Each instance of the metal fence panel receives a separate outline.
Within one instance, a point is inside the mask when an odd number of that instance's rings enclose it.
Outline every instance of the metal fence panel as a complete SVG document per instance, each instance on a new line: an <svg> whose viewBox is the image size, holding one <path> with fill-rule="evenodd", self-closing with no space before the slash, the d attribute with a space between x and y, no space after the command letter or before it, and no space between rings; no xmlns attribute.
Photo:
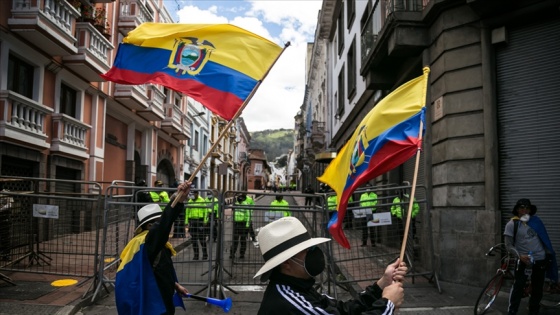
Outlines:
<svg viewBox="0 0 560 315"><path fill-rule="evenodd" d="M0 269L5 270L86 277L93 277L96 271L101 197L101 188L99 184L91 182L36 178L10 177L1 177L4 189L0 195L2 207L0 211L0 220L2 224L0 239L1 262Z"/></svg>

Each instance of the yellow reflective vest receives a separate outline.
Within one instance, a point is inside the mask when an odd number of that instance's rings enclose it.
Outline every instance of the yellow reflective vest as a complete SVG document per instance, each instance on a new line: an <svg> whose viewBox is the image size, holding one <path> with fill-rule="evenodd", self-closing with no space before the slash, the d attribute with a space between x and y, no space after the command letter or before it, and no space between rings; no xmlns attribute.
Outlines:
<svg viewBox="0 0 560 315"><path fill-rule="evenodd" d="M203 219L203 223L208 223L209 217L209 210L207 207L207 203L204 198L199 196L194 200L189 200L186 207L185 212L185 224L188 224L189 219Z"/></svg>
<svg viewBox="0 0 560 315"><path fill-rule="evenodd" d="M403 207L405 207L404 209L408 211L408 204L398 204L402 202L399 197L395 197L393 200L393 204L391 207L391 213L392 215L398 217L396 218L402 219L404 211L403 211ZM413 202L412 212L411 214L411 218L415 218L417 215L420 209L419 205L417 202ZM402 203L408 203L409 199L409 195L405 194Z"/></svg>
<svg viewBox="0 0 560 315"><path fill-rule="evenodd" d="M235 208L234 211L234 221L237 222L244 222L246 223L246 227L249 227L252 219L252 210L247 208ZM245 200L240 203L236 200L235 205L245 205L249 206L254 205L254 203L253 199L248 196Z"/></svg>
<svg viewBox="0 0 560 315"><path fill-rule="evenodd" d="M270 205L272 207L271 211L280 212L282 212L283 216L286 217L291 216L291 212L289 210L289 203L285 200L277 201L279 200L273 200ZM274 208L278 208L278 207L282 209L275 210Z"/></svg>

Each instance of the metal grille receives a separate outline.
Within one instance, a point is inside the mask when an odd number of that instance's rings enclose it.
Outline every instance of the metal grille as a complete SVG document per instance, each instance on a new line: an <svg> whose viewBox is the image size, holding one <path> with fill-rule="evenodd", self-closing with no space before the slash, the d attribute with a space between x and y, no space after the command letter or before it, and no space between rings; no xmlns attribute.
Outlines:
<svg viewBox="0 0 560 315"><path fill-rule="evenodd" d="M535 25L508 30L509 37L507 46L497 48L497 90L499 153L500 208L502 215L502 230L512 215L511 211L516 201L521 198L529 198L538 208L538 214L548 228L548 232L556 251L560 249L560 229L551 228L560 224L560 212L558 211L560 182L558 180L560 173L560 144L557 140L560 136L558 125L560 118L560 108L557 103L560 98L560 64L557 60L560 43L557 36L560 32L560 21L555 20Z"/></svg>
<svg viewBox="0 0 560 315"><path fill-rule="evenodd" d="M96 258L98 247L98 220L100 201L100 187L97 183L72 181L78 192L65 192L56 189L63 186L61 180L30 178L15 178L2 178L3 181L20 182L19 187L32 187L32 191L4 192L0 198L6 201L2 211L3 224L8 219L11 227L1 235L2 259L1 269L18 271L91 277L95 274Z"/></svg>
<svg viewBox="0 0 560 315"><path fill-rule="evenodd" d="M259 278L253 278L264 263L258 243L258 233L263 226L277 217L270 213L270 204L277 195L282 195L289 204L288 210L304 224L313 237L330 237L326 228L328 220L326 194L306 195L293 192L277 193L252 192L247 194L255 200L255 205L251 206L235 204L236 195L248 192L230 191L221 194L213 193L219 200L219 213L217 221L210 220L199 226L190 220L187 232L183 237L180 226L170 231L170 241L178 253L173 259L175 268L179 281L195 294L204 291L207 296L225 296L224 287L235 293L235 288L239 286L263 286ZM381 277L388 263L399 256L403 233L402 226L393 221L388 225L376 227L375 242L377 247L361 247L362 237L362 227L357 225L346 226L344 230L351 245L350 251L332 242L321 245L327 260L327 267L324 273L319 276L316 289L320 292L326 292L337 297L340 287L352 295L361 291L374 280ZM93 298L105 284L114 283L120 253L133 235L133 231L136 226L135 215L138 208L145 204L136 202L134 192L141 192L142 187L119 186L110 186L106 193L99 269L98 282ZM405 189L410 187L390 185L386 187L375 187L376 191L385 197L379 197L377 213L388 212L391 208L394 195L382 191L386 190ZM241 232L235 231L234 214L242 208L252 210L252 224ZM213 209L214 204L210 203L194 205L186 203L186 207L191 207ZM199 240L198 259L195 260L196 252L193 245L195 239ZM352 210L361 207L355 204L348 209L349 218L352 218ZM312 197L312 205L305 206L305 197ZM213 231L216 222L218 234L215 243ZM199 190L200 195L204 198L209 191ZM410 267L413 263L412 257L406 257ZM204 257L203 245L205 245L208 257ZM238 242L235 253L233 249L236 238ZM363 265L369 266L364 270Z"/></svg>

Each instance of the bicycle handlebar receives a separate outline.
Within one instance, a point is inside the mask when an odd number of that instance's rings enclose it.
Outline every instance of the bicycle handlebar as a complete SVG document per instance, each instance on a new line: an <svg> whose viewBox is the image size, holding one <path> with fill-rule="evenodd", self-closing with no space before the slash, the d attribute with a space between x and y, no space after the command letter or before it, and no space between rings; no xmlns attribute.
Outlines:
<svg viewBox="0 0 560 315"><path fill-rule="evenodd" d="M519 258L520 256L518 252L514 247L508 249L505 243L499 243L491 247L485 255L486 256L495 256L495 251L501 250L501 253L504 253L508 255L515 254L516 258L520 259Z"/></svg>

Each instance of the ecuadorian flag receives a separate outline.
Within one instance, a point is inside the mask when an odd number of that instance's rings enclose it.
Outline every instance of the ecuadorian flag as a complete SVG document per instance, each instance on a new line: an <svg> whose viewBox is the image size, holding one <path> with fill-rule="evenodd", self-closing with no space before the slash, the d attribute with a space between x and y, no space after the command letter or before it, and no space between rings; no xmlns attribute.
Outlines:
<svg viewBox="0 0 560 315"><path fill-rule="evenodd" d="M272 66L282 50L280 46L260 36L230 24L189 24L143 23L127 35L119 46L113 66L106 74L101 75L104 79L122 84L138 84L151 83L160 84L172 89L186 94L199 102L216 114L227 120L231 119L266 73Z"/></svg>
<svg viewBox="0 0 560 315"><path fill-rule="evenodd" d="M337 212L330 220L328 228L334 239L345 248L350 248L349 243L342 230L342 222L346 212L348 200L353 192L360 186L373 178L391 170L405 162L415 154L421 146L420 129L424 124L426 92L427 88L429 68L425 67L423 75L402 85L384 98L372 109L360 123L350 139L331 162L323 174L318 180L329 185L336 193L338 197Z"/></svg>
<svg viewBox="0 0 560 315"><path fill-rule="evenodd" d="M167 311L162 297L158 288L156 280L146 252L144 249L144 243L148 231L144 231L132 239L123 250L120 256L121 262L117 271L115 283L115 297L117 310L120 315L142 315L163 314ZM175 298L176 294L173 299L175 306L185 307L181 298ZM175 254L170 244L165 245Z"/></svg>

